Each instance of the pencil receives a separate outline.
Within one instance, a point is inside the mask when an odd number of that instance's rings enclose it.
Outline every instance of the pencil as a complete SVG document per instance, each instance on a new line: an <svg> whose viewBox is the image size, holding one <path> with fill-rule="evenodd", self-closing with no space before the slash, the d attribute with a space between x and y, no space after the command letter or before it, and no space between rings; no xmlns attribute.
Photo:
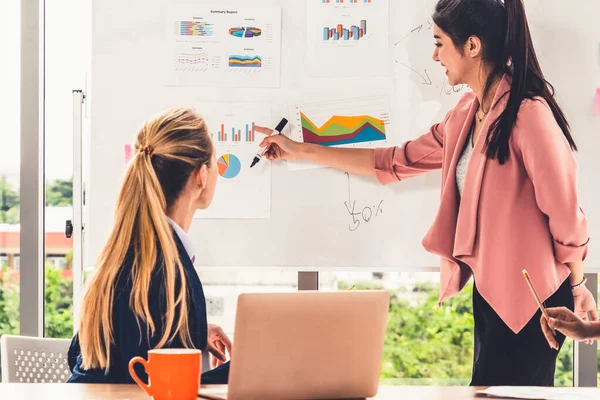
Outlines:
<svg viewBox="0 0 600 400"><path fill-rule="evenodd" d="M550 321L550 318L539 297L532 283L528 273L526 269L523 269L522 273L523 273L525 279L535 299L540 309L547 321Z"/></svg>

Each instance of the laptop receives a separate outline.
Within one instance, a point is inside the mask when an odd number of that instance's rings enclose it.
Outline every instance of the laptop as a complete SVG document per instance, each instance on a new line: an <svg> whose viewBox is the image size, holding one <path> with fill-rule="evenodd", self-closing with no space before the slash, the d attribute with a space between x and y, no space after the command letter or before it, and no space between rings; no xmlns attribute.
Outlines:
<svg viewBox="0 0 600 400"><path fill-rule="evenodd" d="M387 291L354 291L332 292L303 291L291 293L257 293L240 295L238 300L228 386L221 389L202 388L199 392L200 397L231 400L246 399L272 400L366 398L375 396L378 388L390 297Z"/></svg>

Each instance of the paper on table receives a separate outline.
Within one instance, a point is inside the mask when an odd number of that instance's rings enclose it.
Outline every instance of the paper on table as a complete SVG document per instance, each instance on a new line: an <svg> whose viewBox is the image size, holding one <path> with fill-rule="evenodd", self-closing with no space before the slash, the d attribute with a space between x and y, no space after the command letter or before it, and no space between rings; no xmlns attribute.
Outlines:
<svg viewBox="0 0 600 400"><path fill-rule="evenodd" d="M479 394L483 394L490 398L519 399L542 400L570 400L575 398L579 400L590 400L598 398L598 391L594 388L573 388L567 387L563 388L539 387L521 387L503 386L501 387L489 387L488 389L476 391Z"/></svg>
<svg viewBox="0 0 600 400"><path fill-rule="evenodd" d="M223 388L219 387L205 388L201 388L198 393L198 397L214 400L226 400L227 398L228 390L226 385L217 385L220 386L226 386Z"/></svg>

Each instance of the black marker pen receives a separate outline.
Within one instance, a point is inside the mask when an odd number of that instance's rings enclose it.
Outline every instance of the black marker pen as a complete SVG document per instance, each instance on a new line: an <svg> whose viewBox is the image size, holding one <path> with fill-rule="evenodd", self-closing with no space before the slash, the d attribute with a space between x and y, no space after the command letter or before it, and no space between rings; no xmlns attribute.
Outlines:
<svg viewBox="0 0 600 400"><path fill-rule="evenodd" d="M262 152L257 153L252 162L250 168L251 168L259 162L266 153L270 150L271 146L271 144L267 145ZM284 129L288 122L287 118L282 118L282 119L276 127L271 135L280 134L283 129Z"/></svg>

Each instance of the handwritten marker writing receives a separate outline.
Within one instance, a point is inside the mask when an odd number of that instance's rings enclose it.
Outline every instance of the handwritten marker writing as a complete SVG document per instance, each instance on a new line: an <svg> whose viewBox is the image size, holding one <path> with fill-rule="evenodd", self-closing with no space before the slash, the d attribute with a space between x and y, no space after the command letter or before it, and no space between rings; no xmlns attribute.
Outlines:
<svg viewBox="0 0 600 400"><path fill-rule="evenodd" d="M251 168L257 164L262 158L262 157L269 152L271 148L271 144L267 145L262 152L257 153L252 162L250 166L250 168ZM283 129L284 129L288 122L287 118L282 118L282 119L276 127L271 135L280 134Z"/></svg>

